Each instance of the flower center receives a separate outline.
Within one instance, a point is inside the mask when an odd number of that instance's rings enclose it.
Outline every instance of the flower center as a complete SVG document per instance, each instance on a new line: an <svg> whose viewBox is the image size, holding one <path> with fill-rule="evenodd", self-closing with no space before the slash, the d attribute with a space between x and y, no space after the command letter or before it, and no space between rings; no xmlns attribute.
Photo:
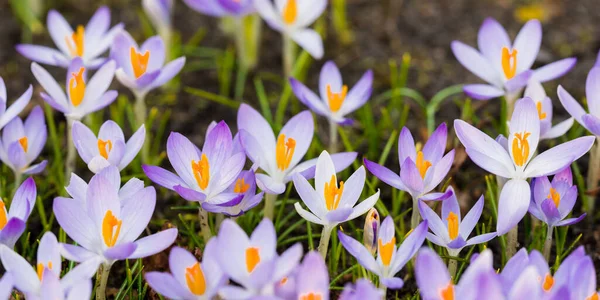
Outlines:
<svg viewBox="0 0 600 300"><path fill-rule="evenodd" d="M190 267L186 268L186 273L185 275L188 288L194 295L200 296L204 294L206 290L206 283L205 279L204 274L198 262Z"/></svg>
<svg viewBox="0 0 600 300"><path fill-rule="evenodd" d="M309 292L311 293L306 293L301 295L299 298L299 300L321 300L323 299L321 294L319 293Z"/></svg>
<svg viewBox="0 0 600 300"><path fill-rule="evenodd" d="M25 153L27 153L28 149L28 138L25 136L23 137L18 140Z"/></svg>
<svg viewBox="0 0 600 300"><path fill-rule="evenodd" d="M287 1L283 9L283 15L282 13L283 20L287 25L291 25L292 24L296 21L297 17L297 4L296 0L287 0Z"/></svg>
<svg viewBox="0 0 600 300"><path fill-rule="evenodd" d="M554 280L552 276L550 274L546 274L545 279L544 277L543 285L542 283L543 290L547 292L551 290L554 284Z"/></svg>
<svg viewBox="0 0 600 300"><path fill-rule="evenodd" d="M240 178L239 180L238 178L234 187L234 193L242 194L246 192L249 189L250 185L246 183L245 182L244 178Z"/></svg>
<svg viewBox="0 0 600 300"><path fill-rule="evenodd" d="M342 86L341 92L337 93L333 93L331 90L331 85L327 85L327 96L330 109L333 112L338 112L341 107L347 95L348 89L349 88L345 85Z"/></svg>
<svg viewBox="0 0 600 300"><path fill-rule="evenodd" d="M135 77L138 78L145 74L148 65L148 61L150 56L150 51L146 50L144 54L137 52L135 48L131 46L130 51L130 57L131 63Z"/></svg>
<svg viewBox="0 0 600 300"><path fill-rule="evenodd" d="M540 120L544 120L547 116L547 114L543 112L542 111L542 103L541 101L536 103L536 107L538 112L539 118Z"/></svg>
<svg viewBox="0 0 600 300"><path fill-rule="evenodd" d="M459 230L459 224L458 217L455 213L451 212L448 215L447 219L448 225L448 233L451 240L455 240L458 236Z"/></svg>
<svg viewBox="0 0 600 300"><path fill-rule="evenodd" d="M598 300L600 299L600 295L598 293L594 293L594 294L586 298L586 300Z"/></svg>
<svg viewBox="0 0 600 300"><path fill-rule="evenodd" d="M66 35L65 39L68 49L72 57L76 57L77 56L82 57L84 52L84 44L85 30L84 26L80 25L76 27L76 31L70 36Z"/></svg>
<svg viewBox="0 0 600 300"><path fill-rule="evenodd" d="M512 145L512 151L514 163L518 166L523 166L525 163L529 155L530 148L529 144L527 140L531 133L526 131L522 133L516 133Z"/></svg>
<svg viewBox="0 0 600 300"><path fill-rule="evenodd" d="M296 144L295 139L291 138L287 138L287 142L286 139L285 134L280 134L277 139L276 152L276 159L277 167L282 171L286 170L289 166L291 162L294 152Z"/></svg>
<svg viewBox="0 0 600 300"><path fill-rule="evenodd" d="M77 73L72 73L72 77L69 82L69 90L71 103L76 107L80 105L83 100L85 93L86 88L86 84L83 78L83 76L85 69L84 67L81 67Z"/></svg>
<svg viewBox="0 0 600 300"><path fill-rule="evenodd" d="M344 187L344 182L340 180L339 188L338 188L335 175L332 175L330 181L325 183L324 191L324 195L326 206L329 211L337 209L339 205L343 191Z"/></svg>
<svg viewBox="0 0 600 300"><path fill-rule="evenodd" d="M390 265L393 252L396 241L395 237L392 237L392 238L388 243L384 244L383 243L380 237L378 240L378 246L379 254L384 265L384 266L388 266Z"/></svg>
<svg viewBox="0 0 600 300"><path fill-rule="evenodd" d="M511 79L516 75L517 63L517 50L515 49L510 50L506 47L502 47L502 68L505 75L507 79Z"/></svg>
<svg viewBox="0 0 600 300"><path fill-rule="evenodd" d="M253 247L248 247L245 252L246 260L246 268L248 272L248 273L252 273L256 266L259 264L260 260L259 248Z"/></svg>
<svg viewBox="0 0 600 300"><path fill-rule="evenodd" d="M0 230L1 230L6 226L7 222L8 221L6 208L4 203L0 198Z"/></svg>
<svg viewBox="0 0 600 300"><path fill-rule="evenodd" d="M116 243L118 239L122 223L122 221L114 216L111 210L108 210L105 215L102 224L102 234L104 242L108 247L113 247Z"/></svg>
<svg viewBox="0 0 600 300"><path fill-rule="evenodd" d="M433 164L429 161L424 159L424 155L422 151L418 151L417 153L416 166L422 178L424 179L427 171L432 165Z"/></svg>
<svg viewBox="0 0 600 300"><path fill-rule="evenodd" d="M206 155L202 153L201 159L198 161L191 160L191 165L194 176L199 187L203 190L207 189L210 179L210 167L208 159Z"/></svg>
<svg viewBox="0 0 600 300"><path fill-rule="evenodd" d="M552 199L552 200L557 208L558 208L561 198L560 200L560 195L554 188L550 188L550 191L547 197L547 198Z"/></svg>
<svg viewBox="0 0 600 300"><path fill-rule="evenodd" d="M37 272L38 278L41 282L42 281L43 273L45 269L45 267L43 263L38 263L36 267L37 267ZM49 261L47 265L47 268L51 270L53 266L51 261Z"/></svg>
<svg viewBox="0 0 600 300"><path fill-rule="evenodd" d="M440 290L440 298L443 300L454 300L454 286L451 281L446 287Z"/></svg>
<svg viewBox="0 0 600 300"><path fill-rule="evenodd" d="M109 154L112 149L112 142L109 140L103 141L105 140L99 139L98 138L97 144L100 155L106 159L108 159Z"/></svg>

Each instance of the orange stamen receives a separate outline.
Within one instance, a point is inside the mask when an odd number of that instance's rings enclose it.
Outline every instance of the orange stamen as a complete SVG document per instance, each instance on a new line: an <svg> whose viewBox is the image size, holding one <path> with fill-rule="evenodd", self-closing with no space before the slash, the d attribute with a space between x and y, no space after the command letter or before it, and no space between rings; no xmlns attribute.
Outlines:
<svg viewBox="0 0 600 300"><path fill-rule="evenodd" d="M586 298L585 300L600 300L600 295L598 293L594 293L594 294Z"/></svg>
<svg viewBox="0 0 600 300"><path fill-rule="evenodd" d="M418 151L417 153L416 166L422 178L424 179L427 171L432 165L433 164L429 161L424 159L424 155L422 151Z"/></svg>
<svg viewBox="0 0 600 300"><path fill-rule="evenodd" d="M82 25L78 25L76 31L70 36L66 36L65 41L72 57L76 57L77 56L82 57L84 53L84 45L85 29Z"/></svg>
<svg viewBox="0 0 600 300"><path fill-rule="evenodd" d="M545 279L544 277L543 285L542 283L543 290L547 292L551 290L554 285L554 281L553 277L549 274L546 274Z"/></svg>
<svg viewBox="0 0 600 300"><path fill-rule="evenodd" d="M529 156L530 148L527 138L532 134L526 131L522 133L516 133L512 145L512 151L514 163L518 166L523 166L526 162Z"/></svg>
<svg viewBox="0 0 600 300"><path fill-rule="evenodd" d="M447 287L440 290L440 298L443 300L454 300L454 286L451 281L447 286Z"/></svg>
<svg viewBox="0 0 600 300"><path fill-rule="evenodd" d="M207 188L209 184L210 178L210 165L207 156L203 153L200 160L196 161L192 160L191 164L193 173L199 187L203 190Z"/></svg>
<svg viewBox="0 0 600 300"><path fill-rule="evenodd" d="M337 93L333 93L331 90L331 85L327 85L327 96L330 109L333 112L338 112L341 107L347 95L348 89L347 85L343 85L342 88L341 92Z"/></svg>
<svg viewBox="0 0 600 300"><path fill-rule="evenodd" d="M204 274L198 262L190 267L186 268L186 273L185 275L188 288L194 295L200 296L204 294L206 290L206 283L205 279Z"/></svg>
<svg viewBox="0 0 600 300"><path fill-rule="evenodd" d="M249 189L250 185L246 183L245 182L244 178L238 178L234 187L234 193L237 193L242 194L246 192Z"/></svg>
<svg viewBox="0 0 600 300"><path fill-rule="evenodd" d="M516 75L517 63L517 50L515 49L510 50L506 47L502 47L502 68L505 75L507 79L511 79Z"/></svg>
<svg viewBox="0 0 600 300"><path fill-rule="evenodd" d="M130 47L130 57L131 63L135 77L138 78L145 74L146 70L147 70L148 62L150 56L150 52L147 50L144 54L138 53L134 47Z"/></svg>
<svg viewBox="0 0 600 300"><path fill-rule="evenodd" d="M0 199L0 230L4 228L6 225L8 221L7 212L4 202Z"/></svg>
<svg viewBox="0 0 600 300"><path fill-rule="evenodd" d="M552 200L557 208L559 207L560 201L560 195L554 188L550 188L550 191L547 197L547 198L552 199Z"/></svg>
<svg viewBox="0 0 600 300"><path fill-rule="evenodd" d="M448 231L450 239L453 240L457 238L458 236L459 230L459 226L458 217L455 213L451 212L448 215L447 219L448 225Z"/></svg>
<svg viewBox="0 0 600 300"><path fill-rule="evenodd" d="M100 155L106 159L108 159L109 154L112 149L112 142L109 140L103 141L105 140L99 139L98 138L97 144Z"/></svg>
<svg viewBox="0 0 600 300"><path fill-rule="evenodd" d="M388 243L384 244L383 243L380 237L378 240L378 244L379 254L384 265L385 266L389 266L391 262L391 259L393 254L394 248L396 241L395 237L392 237L392 238Z"/></svg>
<svg viewBox="0 0 600 300"><path fill-rule="evenodd" d="M253 271L260 261L260 259L259 248L254 247L250 247L245 250L246 259L246 266L248 273L252 273Z"/></svg>
<svg viewBox="0 0 600 300"><path fill-rule="evenodd" d="M547 114L543 112L542 111L542 103L541 101L536 103L536 107L538 112L538 115L540 120L544 120L546 118Z"/></svg>
<svg viewBox="0 0 600 300"><path fill-rule="evenodd" d="M344 187L344 183L342 180L340 183L339 188L338 188L335 175L332 175L330 182L326 182L324 189L324 195L326 206L329 211L337 209L339 205L343 191Z"/></svg>
<svg viewBox="0 0 600 300"><path fill-rule="evenodd" d="M28 138L25 136L23 137L18 140L20 144L24 151L25 152L27 153L28 149Z"/></svg>
<svg viewBox="0 0 600 300"><path fill-rule="evenodd" d="M118 239L122 223L122 220L120 220L114 216L111 210L108 210L105 215L102 224L102 234L104 242L108 247L113 247L116 243Z"/></svg>
<svg viewBox="0 0 600 300"><path fill-rule="evenodd" d="M276 159L277 167L282 171L286 170L289 166L291 162L295 149L296 143L295 139L291 138L286 139L285 134L280 134L278 137L276 147Z"/></svg>
<svg viewBox="0 0 600 300"><path fill-rule="evenodd" d="M299 300L321 300L323 299L321 294L319 293L315 293L312 292L304 294L299 297Z"/></svg>
<svg viewBox="0 0 600 300"><path fill-rule="evenodd" d="M37 274L40 281L42 280L43 274L45 267L43 263L38 263L37 266ZM49 261L47 266L48 270L49 268L51 271L53 266L51 261Z"/></svg>
<svg viewBox="0 0 600 300"><path fill-rule="evenodd" d="M81 67L77 73L72 73L72 77L69 82L69 90L71 103L76 107L80 105L84 98L86 88L86 84L84 80L83 76L85 69L84 67Z"/></svg>
<svg viewBox="0 0 600 300"><path fill-rule="evenodd" d="M283 9L283 20L287 25L291 25L292 24L296 21L297 17L297 4L296 0L287 0L287 2Z"/></svg>

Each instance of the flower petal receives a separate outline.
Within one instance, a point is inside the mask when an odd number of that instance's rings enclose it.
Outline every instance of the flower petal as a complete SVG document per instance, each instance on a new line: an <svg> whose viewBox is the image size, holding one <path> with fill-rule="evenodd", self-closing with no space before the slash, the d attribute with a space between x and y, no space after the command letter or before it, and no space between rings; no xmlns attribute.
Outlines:
<svg viewBox="0 0 600 300"><path fill-rule="evenodd" d="M360 264L368 270L376 274L380 273L379 267L372 254L359 242L340 231L338 231L338 237L341 243L344 247L351 255L355 257Z"/></svg>
<svg viewBox="0 0 600 300"><path fill-rule="evenodd" d="M576 65L577 59L573 57L569 58L566 58L546 65L535 70L532 78L534 78L540 82L544 82L552 80L561 77L567 73Z"/></svg>
<svg viewBox="0 0 600 300"><path fill-rule="evenodd" d="M538 177L553 174L561 170L582 156L590 150L595 141L595 136L585 136L561 144L545 151L533 159L527 166L525 170L525 176L530 177Z"/></svg>
<svg viewBox="0 0 600 300"><path fill-rule="evenodd" d="M295 31L291 34L291 38L302 48L311 55L314 59L321 59L324 53L322 37L315 31L311 29L302 29Z"/></svg>
<svg viewBox="0 0 600 300"><path fill-rule="evenodd" d="M464 86L463 85L463 90L466 95L476 100L487 100L503 96L506 92L504 90L495 86L487 84L469 84Z"/></svg>
<svg viewBox="0 0 600 300"><path fill-rule="evenodd" d="M513 48L518 50L517 56L518 66L518 70L527 70L531 68L538 54L541 45L542 33L541 23L537 20L530 20L522 27L515 39Z"/></svg>
<svg viewBox="0 0 600 300"><path fill-rule="evenodd" d="M161 252L173 244L177 236L178 232L177 228L171 228L145 237L136 241L135 243L137 246L135 250L132 254L128 256L128 259L144 258Z"/></svg>
<svg viewBox="0 0 600 300"><path fill-rule="evenodd" d="M375 176L382 181L391 186L397 189L402 190L406 190L406 188L402 182L400 176L387 168L369 160L364 157L363 161L366 168Z"/></svg>
<svg viewBox="0 0 600 300"><path fill-rule="evenodd" d="M498 235L503 235L509 231L520 222L527 212L529 205L531 191L529 185L525 180L511 179L504 186L500 194L498 206L498 218L496 232L497 230Z"/></svg>
<svg viewBox="0 0 600 300"><path fill-rule="evenodd" d="M453 41L451 44L451 48L453 53L459 62L468 70L483 80L496 86L501 86L501 79L491 64L476 50L470 46L458 41Z"/></svg>

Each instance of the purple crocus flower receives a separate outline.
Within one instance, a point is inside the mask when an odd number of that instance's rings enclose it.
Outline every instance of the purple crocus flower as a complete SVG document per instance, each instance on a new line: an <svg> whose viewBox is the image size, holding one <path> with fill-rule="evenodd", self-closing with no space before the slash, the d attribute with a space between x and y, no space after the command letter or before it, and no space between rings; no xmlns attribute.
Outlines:
<svg viewBox="0 0 600 300"><path fill-rule="evenodd" d="M20 54L33 61L40 63L67 68L70 64L71 60L75 58L80 58L86 68L96 69L106 61L106 58L100 57L110 47L116 34L121 31L124 26L120 23L109 30L110 22L110 10L104 6L97 10L86 26L78 25L75 31L58 11L50 10L47 17L47 27L51 37L58 49L54 49L49 47L36 45L24 44L17 45L16 49Z"/></svg>
<svg viewBox="0 0 600 300"><path fill-rule="evenodd" d="M211 16L218 17L230 16L239 17L247 15L256 12L252 0L238 0L234 1L228 0L184 0L183 2L189 7L194 10L203 14Z"/></svg>
<svg viewBox="0 0 600 300"><path fill-rule="evenodd" d="M101 127L97 136L86 126L80 122L74 122L72 129L73 141L80 157L84 160L92 172L97 173L106 167L112 165L116 166L121 170L125 168L136 156L143 146L146 134L144 124L134 133L128 141L125 141L123 132L117 123L111 120L107 120Z"/></svg>
<svg viewBox="0 0 600 300"><path fill-rule="evenodd" d="M91 296L91 279L96 272L97 262L91 261L83 263L75 267L61 278L61 262L60 247L55 235L51 232L46 232L40 241L37 253L37 264L32 268L31 264L24 258L6 246L1 246L0 251L0 256L2 263L8 274L13 278L15 287L25 295L27 299L44 299L48 296L55 296L50 299L85 299Z"/></svg>
<svg viewBox="0 0 600 300"><path fill-rule="evenodd" d="M134 195L144 188L144 181L137 178L130 178L122 187L120 186L121 178L118 168L114 167L112 168L105 168L105 174L108 179L109 177L113 189L118 195L121 202L121 206L124 206L127 201L133 198ZM65 189L72 198L83 204L87 201L88 185L84 180L74 173L71 173L69 185Z"/></svg>
<svg viewBox="0 0 600 300"><path fill-rule="evenodd" d="M291 273L298 264L302 255L302 246L297 243L279 256L276 251L277 238L275 229L272 222L268 219L263 219L254 230L249 238L242 228L230 219L225 219L222 224L217 237L218 241L218 247L217 258L224 273L240 286L229 285L222 288L218 294L225 299L249 299L255 296L273 296L275 285Z"/></svg>
<svg viewBox="0 0 600 300"><path fill-rule="evenodd" d="M24 122L21 118L16 117L5 126L3 132L0 145L0 159L5 164L11 168L18 178L22 174L30 175L40 173L45 169L47 162L46 160L34 165L31 165L33 161L37 159L44 147L47 137L47 132L44 113L40 106L36 106Z"/></svg>
<svg viewBox="0 0 600 300"><path fill-rule="evenodd" d="M23 110L29 103L33 92L33 87L30 85L27 90L9 107L7 107L8 98L7 95L7 91L5 83L2 77L0 77L0 130L4 127L12 120L20 114Z"/></svg>
<svg viewBox="0 0 600 300"><path fill-rule="evenodd" d="M340 241L344 247L363 267L377 275L382 284L391 289L399 289L404 285L404 281L398 277L394 277L416 253L424 242L427 232L427 221L422 222L412 231L411 231L398 248L395 236L395 228L392 217L388 216L382 223L380 232L378 238L378 252L376 260L366 247L356 240L339 231L338 236Z"/></svg>
<svg viewBox="0 0 600 300"><path fill-rule="evenodd" d="M150 19L154 26L161 35L162 37L165 34L170 34L172 23L171 19L174 2L173 0L142 0L142 6L146 14Z"/></svg>
<svg viewBox="0 0 600 300"><path fill-rule="evenodd" d="M293 179L294 174L299 173L309 180L315 176L315 167L317 163L317 158L300 163L310 146L314 132L314 121L309 111L304 111L296 115L285 124L276 138L271 127L261 114L246 104L242 104L238 110L237 123L239 129L240 140L250 160L267 174L256 174L257 185L268 194L281 194L285 192L286 184ZM351 164L356 158L357 152L345 152L331 155L336 172L340 172Z"/></svg>
<svg viewBox="0 0 600 300"><path fill-rule="evenodd" d="M296 277L295 279L297 299L308 299L329 300L329 278L328 269L324 259L317 251L310 251L304 258L301 265L298 266Z"/></svg>
<svg viewBox="0 0 600 300"><path fill-rule="evenodd" d="M460 207L455 193L452 187L448 187L447 191L451 191L451 196L442 202L442 211L441 218L424 202L419 202L419 209L424 220L428 221L429 228L433 233L427 233L427 239L435 244L446 248L450 256L457 256L464 247L484 243L496 237L496 232L487 233L470 238L468 238L477 224L482 213L484 204L484 199L483 194L463 219L461 217Z"/></svg>
<svg viewBox="0 0 600 300"><path fill-rule="evenodd" d="M118 94L116 91L112 90L107 91L113 79L115 71L116 65L114 61L110 61L104 64L88 81L87 70L81 58L77 57L72 60L69 65L66 80L67 95L53 77L42 67L36 63L32 63L31 68L33 74L41 86L45 89L46 93L41 93L41 97L51 106L55 109L65 114L65 116L74 120L79 120L88 114L99 110L111 104L116 98Z"/></svg>
<svg viewBox="0 0 600 300"><path fill-rule="evenodd" d="M198 201L202 203L220 204L233 203L243 198L243 194L226 191L236 181L245 164L245 155L236 145L231 132L226 122L222 121L215 126L208 129L202 152L188 139L179 133L171 132L167 142L167 155L176 173L175 174L160 167L144 165L143 169L148 178L157 184L177 192L180 196L189 201Z"/></svg>
<svg viewBox="0 0 600 300"><path fill-rule="evenodd" d="M25 230L26 222L30 215L31 211L36 203L37 193L35 182L32 178L27 178L20 186L15 193L8 209L7 208L5 203L0 198L0 244L13 248L16 242Z"/></svg>
<svg viewBox="0 0 600 300"><path fill-rule="evenodd" d="M298 80L290 77L290 83L294 93L299 100L317 114L325 117L332 122L340 124L350 124L354 121L345 117L347 115L364 105L371 95L372 90L373 72L368 70L354 86L349 90L347 85L343 85L342 76L336 64L332 61L327 61L321 70L320 76L319 87L320 97L318 96Z"/></svg>
<svg viewBox="0 0 600 300"><path fill-rule="evenodd" d="M574 120L572 117L559 123L556 126L552 126L553 108L552 100L547 95L542 85L535 79L530 79L524 93L524 97L528 97L533 99L536 105L540 122L540 140L549 139L553 139L562 136L572 127Z"/></svg>
<svg viewBox="0 0 600 300"><path fill-rule="evenodd" d="M119 194L120 179L118 175L118 169L114 166L109 166L92 177L87 187L85 199L56 197L53 204L53 210L58 222L72 240L77 242L78 246L74 245L63 244L63 255L70 260L80 262L92 259L98 260L97 268L101 262L108 267L117 260L141 258L161 252L173 243L177 235L177 228L169 229L138 239L148 224L153 214L156 202L156 193L153 187L147 187L139 190L125 199L121 198Z"/></svg>
<svg viewBox="0 0 600 300"><path fill-rule="evenodd" d="M242 197L237 197L235 201L228 203L218 204L204 203L203 208L210 212L223 214L230 217L237 217L242 215L259 204L262 200L265 192L256 193L256 188L255 175L253 171L242 171L234 183L223 192L229 194L236 194Z"/></svg>
<svg viewBox="0 0 600 300"><path fill-rule="evenodd" d="M383 299L384 295L383 291L374 286L368 279L362 278L357 281L355 285L350 284L350 283L346 285L341 295L340 296L339 300L353 300L376 299Z"/></svg>
<svg viewBox="0 0 600 300"><path fill-rule="evenodd" d="M483 23L478 34L478 43L479 51L459 41L453 41L451 45L452 50L457 59L464 67L483 80L488 84L470 84L464 86L464 92L471 97L478 100L485 100L506 95L514 95L527 85L528 80L532 78L540 82L545 82L560 77L569 71L576 63L576 58L567 58L552 63L535 70L530 70L540 50L542 35L542 29L539 20L532 20L526 23L516 37L512 44L504 28L495 19L487 18Z"/></svg>
<svg viewBox="0 0 600 300"><path fill-rule="evenodd" d="M586 96L589 113L587 113L579 103L561 86L558 87L558 96L562 104L570 115L580 124L594 135L600 136L600 66L596 66L592 68L587 77L586 84Z"/></svg>
<svg viewBox="0 0 600 300"><path fill-rule="evenodd" d="M161 86L168 82L180 72L185 63L185 57L180 57L170 62L165 65L166 54L166 50L164 42L160 36L154 36L145 41L140 47L128 32L124 31L117 35L111 48L110 57L116 61L118 68L115 75L119 82L131 90L138 98L142 98L151 90Z"/></svg>
<svg viewBox="0 0 600 300"><path fill-rule="evenodd" d="M212 238L206 245L202 256L203 260L201 263L189 252L182 248L178 247L173 247L170 252L169 257L169 265L171 273L153 272L149 272L145 274L145 278L152 289L164 296L173 299L192 299L205 300L212 299L217 293L219 288L226 282L226 278L221 270L216 258L218 250L216 238Z"/></svg>
<svg viewBox="0 0 600 300"><path fill-rule="evenodd" d="M569 280L567 284L570 292L571 299L576 299L595 300L600 299L600 291L597 290L597 279L594 264L590 256L586 255L580 255L575 259L571 265L571 270ZM574 253L569 256L575 255Z"/></svg>
<svg viewBox="0 0 600 300"><path fill-rule="evenodd" d="M554 174L569 165L587 152L594 143L595 138L591 136L581 137L559 145L535 156L539 140L540 124L537 110L534 101L530 98L524 98L517 101L509 128L510 133L505 145L497 142L478 129L461 120L455 120L455 130L458 138L464 146L469 157L478 165L489 172L501 177L508 179L500 194L498 206L498 218L496 232L500 235L504 234L517 225L526 213L529 207L531 191L526 179Z"/></svg>

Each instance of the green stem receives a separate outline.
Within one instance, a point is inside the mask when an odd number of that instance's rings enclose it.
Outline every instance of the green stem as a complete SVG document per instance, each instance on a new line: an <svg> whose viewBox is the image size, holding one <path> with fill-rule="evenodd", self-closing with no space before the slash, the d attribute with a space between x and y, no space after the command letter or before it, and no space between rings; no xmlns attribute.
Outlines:
<svg viewBox="0 0 600 300"><path fill-rule="evenodd" d="M326 259L328 250L329 243L331 235L331 233L334 227L329 225L327 225L323 227L321 234L320 243L319 241L318 251L324 259Z"/></svg>
<svg viewBox="0 0 600 300"><path fill-rule="evenodd" d="M384 296L383 299L387 299L386 295L387 293L387 285L386 287L380 279L379 284L379 289L382 291Z"/></svg>
<svg viewBox="0 0 600 300"><path fill-rule="evenodd" d="M147 108L145 100L146 93L142 93L140 94L136 94L135 101L134 110L136 121L136 125L138 128L145 124L147 117ZM148 140L149 127L146 130L146 138L144 143L142 147L141 154L142 162L146 164L149 158L149 146L150 144Z"/></svg>
<svg viewBox="0 0 600 300"><path fill-rule="evenodd" d="M338 134L337 130L338 126L336 122L332 120L330 120L329 125L329 130L330 128L329 135L329 150L330 154L333 154L337 152L338 138Z"/></svg>
<svg viewBox="0 0 600 300"><path fill-rule="evenodd" d="M65 178L66 182L70 182L70 175L75 171L76 155L76 150L72 134L72 127L75 120L71 117L67 117L67 154L65 174Z"/></svg>
<svg viewBox="0 0 600 300"><path fill-rule="evenodd" d="M12 195L14 195L19 187L21 183L22 177L22 173L20 172L15 172L14 174L15 178L13 191Z"/></svg>
<svg viewBox="0 0 600 300"><path fill-rule="evenodd" d="M203 237L204 241L204 243L207 243L212 236L212 234L208 221L208 212L201 207L200 206L198 214L200 225L201 233Z"/></svg>
<svg viewBox="0 0 600 300"><path fill-rule="evenodd" d="M109 275L112 264L103 263L100 267L97 274L96 287L96 300L105 300L106 298L106 289Z"/></svg>
<svg viewBox="0 0 600 300"><path fill-rule="evenodd" d="M509 258L513 257L517 250L518 244L518 224L516 224L507 234L507 248L506 250L507 258Z"/></svg>
<svg viewBox="0 0 600 300"><path fill-rule="evenodd" d="M235 35L236 49L238 64L238 71L236 79L235 96L234 94L236 100L241 100L243 95L247 74L249 67L249 63L247 57L245 30L244 21L243 17L234 17L235 29Z"/></svg>
<svg viewBox="0 0 600 300"><path fill-rule="evenodd" d="M294 60L294 44L291 38L288 34L283 34L283 65L284 69L285 81L287 84L287 80L292 76Z"/></svg>
<svg viewBox="0 0 600 300"><path fill-rule="evenodd" d="M590 157L587 177L586 180L587 190L592 191L598 188L598 183L600 176L600 138L597 137L597 141L590 152ZM585 209L589 216L589 220L593 222L594 217L595 203L595 196L590 194L587 198L586 204L587 204Z"/></svg>
<svg viewBox="0 0 600 300"><path fill-rule="evenodd" d="M268 192L265 196L265 200L264 213L264 217L273 220L274 215L275 203L277 198L277 194L268 194Z"/></svg>
<svg viewBox="0 0 600 300"><path fill-rule="evenodd" d="M456 274L458 267L458 262L456 259L452 258L451 257L448 261L448 271L452 279L455 279Z"/></svg>
<svg viewBox="0 0 600 300"><path fill-rule="evenodd" d="M553 234L553 228L552 226L548 226L548 228L543 250L543 255L547 262L548 261L549 261L551 251Z"/></svg>
<svg viewBox="0 0 600 300"><path fill-rule="evenodd" d="M420 220L420 214L418 205L420 200L412 198L414 199L411 200L413 201L413 205L411 219L411 229L415 229L418 225Z"/></svg>

